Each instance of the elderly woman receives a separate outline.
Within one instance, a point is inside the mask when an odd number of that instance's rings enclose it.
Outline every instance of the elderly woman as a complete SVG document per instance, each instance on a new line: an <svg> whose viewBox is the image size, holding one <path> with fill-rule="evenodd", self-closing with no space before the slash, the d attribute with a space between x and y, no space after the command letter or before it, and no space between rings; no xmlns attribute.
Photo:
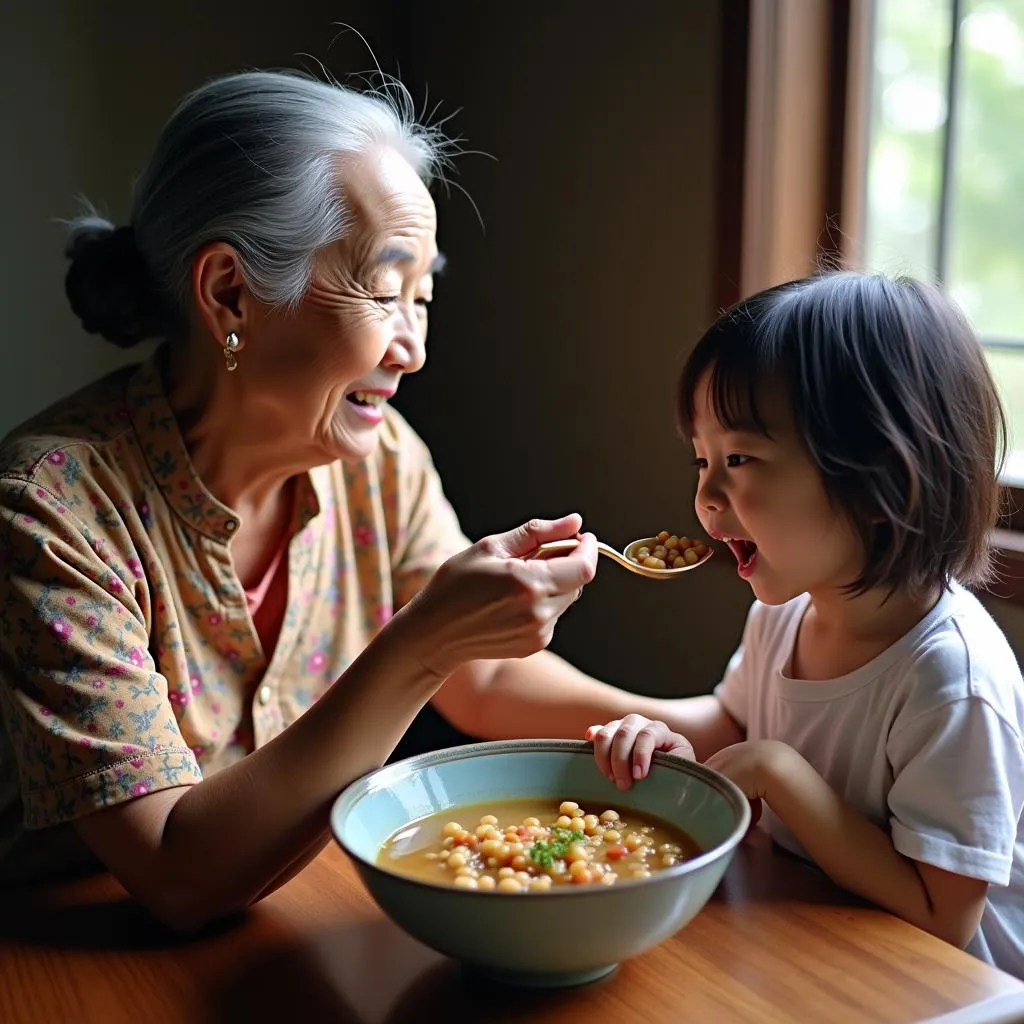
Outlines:
<svg viewBox="0 0 1024 1024"><path fill-rule="evenodd" d="M426 186L446 150L438 131L414 123L398 103L285 73L248 73L217 80L189 96L172 116L137 187L130 226L117 228L93 216L72 224L66 292L85 328L125 347L147 338L164 339L154 356L68 398L12 433L0 452L0 877L9 881L99 860L143 903L171 926L190 929L255 901L297 872L325 843L328 805L345 783L385 761L427 701L460 730L479 736L582 735L588 726L637 710L687 729L666 702L643 701L588 678L544 650L558 618L595 574L596 546L585 533L573 553L551 561L526 559L541 542L578 535L579 516L539 522L471 544L463 536L423 443L388 403L405 375L421 369L437 253L435 208Z"/></svg>

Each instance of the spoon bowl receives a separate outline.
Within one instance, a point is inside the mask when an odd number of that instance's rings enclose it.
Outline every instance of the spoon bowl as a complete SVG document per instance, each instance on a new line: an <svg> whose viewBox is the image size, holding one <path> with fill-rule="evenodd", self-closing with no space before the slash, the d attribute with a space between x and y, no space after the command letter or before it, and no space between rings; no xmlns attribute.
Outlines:
<svg viewBox="0 0 1024 1024"><path fill-rule="evenodd" d="M685 573L703 566L714 553L714 548L708 546L703 556L696 562L677 568L653 568L645 566L634 560L639 550L645 547L652 549L659 543L656 537L638 539L628 544L622 552L601 541L597 543L599 554L611 559L624 568L633 573L649 579L668 580L677 578ZM541 545L530 557L535 558L545 558L556 557L574 549L579 541L570 538Z"/></svg>

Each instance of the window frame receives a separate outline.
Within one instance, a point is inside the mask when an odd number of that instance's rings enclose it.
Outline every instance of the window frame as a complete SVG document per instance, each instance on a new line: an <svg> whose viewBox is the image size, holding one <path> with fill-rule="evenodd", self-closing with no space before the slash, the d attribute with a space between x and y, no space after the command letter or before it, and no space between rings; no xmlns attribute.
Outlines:
<svg viewBox="0 0 1024 1024"><path fill-rule="evenodd" d="M857 266L862 260L869 137L870 81L875 10L875 0L828 0L810 5L802 0L722 0L720 25L719 136L716 158L718 197L716 208L715 303L719 310L758 290L826 266ZM1024 605L1024 487L1006 483L1004 513L992 534L1001 579L988 591L991 596ZM954 111L944 142L939 267L944 272L948 259L948 229L956 123ZM958 47L964 0L952 0L955 21L954 47ZM956 95L959 49L951 52L950 95ZM982 340L995 348L1001 339Z"/></svg>

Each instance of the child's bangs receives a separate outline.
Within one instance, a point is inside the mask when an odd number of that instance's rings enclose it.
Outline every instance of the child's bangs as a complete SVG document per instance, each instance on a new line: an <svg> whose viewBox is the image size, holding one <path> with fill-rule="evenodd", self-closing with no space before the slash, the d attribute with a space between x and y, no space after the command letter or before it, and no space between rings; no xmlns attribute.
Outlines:
<svg viewBox="0 0 1024 1024"><path fill-rule="evenodd" d="M686 437L692 437L698 390L706 375L707 381L707 398L711 413L722 426L731 431L770 434L759 401L768 382L776 377L777 368L767 356L766 346L760 344L748 321L745 330L737 330L738 324L719 324L703 337L694 350L684 369L680 385L680 426Z"/></svg>

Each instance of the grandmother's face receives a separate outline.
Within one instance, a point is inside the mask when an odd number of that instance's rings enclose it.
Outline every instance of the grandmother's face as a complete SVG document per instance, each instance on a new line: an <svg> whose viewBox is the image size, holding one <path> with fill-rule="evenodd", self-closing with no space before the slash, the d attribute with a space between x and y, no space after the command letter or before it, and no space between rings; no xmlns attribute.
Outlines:
<svg viewBox="0 0 1024 1024"><path fill-rule="evenodd" d="M268 313L259 332L274 336L259 339L264 390L295 429L295 444L309 445L327 460L364 458L375 449L384 403L395 393L404 374L418 371L424 364L428 305L432 298L433 274L441 263L436 244L436 211L429 192L411 166L394 150L384 149L352 159L343 168L344 194L353 219L345 239L321 252L309 291L298 309L290 313Z"/></svg>

